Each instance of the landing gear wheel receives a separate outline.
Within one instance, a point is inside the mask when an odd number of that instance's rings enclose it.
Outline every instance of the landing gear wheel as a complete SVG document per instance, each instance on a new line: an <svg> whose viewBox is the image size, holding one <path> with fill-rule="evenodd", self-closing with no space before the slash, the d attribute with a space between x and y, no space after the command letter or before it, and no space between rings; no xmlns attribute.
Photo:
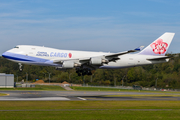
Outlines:
<svg viewBox="0 0 180 120"><path fill-rule="evenodd" d="M81 73L78 73L78 76L81 76Z"/></svg>
<svg viewBox="0 0 180 120"><path fill-rule="evenodd" d="M85 68L80 68L76 69L76 72L78 75L79 76L83 75L82 76L88 75L92 75L91 69Z"/></svg>
<svg viewBox="0 0 180 120"><path fill-rule="evenodd" d="M22 64L21 63L17 63L19 64L19 71L22 72L23 71L22 66Z"/></svg>

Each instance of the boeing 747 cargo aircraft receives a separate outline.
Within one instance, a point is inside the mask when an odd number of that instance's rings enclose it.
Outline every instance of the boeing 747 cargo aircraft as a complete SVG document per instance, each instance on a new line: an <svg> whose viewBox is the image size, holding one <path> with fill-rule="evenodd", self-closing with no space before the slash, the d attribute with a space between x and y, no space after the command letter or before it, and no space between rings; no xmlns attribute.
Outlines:
<svg viewBox="0 0 180 120"><path fill-rule="evenodd" d="M9 60L19 63L19 68L21 72L22 70L22 64L36 65L49 66L53 66L60 70L75 68L78 75L92 75L91 70L100 69L119 69L123 68L139 66L160 63L167 62L169 61L169 57L165 55L175 34L176 33L170 33L166 32L161 36L141 51L142 47L142 46L133 50L115 53L95 52L80 51L66 50L57 49L46 47L39 46L25 45L19 45L3 53L3 57L8 59ZM128 54L134 52L138 52L136 51L140 51L139 53L133 54Z"/></svg>

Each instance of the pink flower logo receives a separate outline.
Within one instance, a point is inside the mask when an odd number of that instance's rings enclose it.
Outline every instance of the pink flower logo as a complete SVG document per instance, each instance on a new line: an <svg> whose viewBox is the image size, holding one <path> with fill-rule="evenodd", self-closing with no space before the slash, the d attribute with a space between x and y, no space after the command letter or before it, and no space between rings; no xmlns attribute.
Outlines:
<svg viewBox="0 0 180 120"><path fill-rule="evenodd" d="M166 51L166 47L167 49L168 45L165 41L164 43L162 39L157 39L159 40L155 41L155 43L153 43L150 45L153 50L154 53L157 54L164 54Z"/></svg>

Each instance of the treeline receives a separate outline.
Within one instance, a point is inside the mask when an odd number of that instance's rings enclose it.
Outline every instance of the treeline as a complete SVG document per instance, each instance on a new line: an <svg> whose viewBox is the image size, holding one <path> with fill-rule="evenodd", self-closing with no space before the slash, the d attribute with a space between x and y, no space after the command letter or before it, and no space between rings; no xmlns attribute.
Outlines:
<svg viewBox="0 0 180 120"><path fill-rule="evenodd" d="M99 69L95 71L92 71L93 75L91 76L84 76L85 83L91 85L104 85L121 86L122 84L125 86L139 85L145 87L154 87L156 83L156 79L157 81L157 87L160 88L165 88L176 89L180 88L180 59L179 55L175 55L177 56L173 58L167 63L158 64L142 66L130 68L121 69L113 70L109 70ZM71 69L66 71L59 71L54 69L56 68L52 67L23 65L23 71L21 72L19 71L19 67L18 63L15 63L8 60L2 57L0 57L0 73L13 74L14 74L15 80L16 81L20 81L24 79L26 81L28 75L28 81L34 81L37 79L42 79L46 81L47 83L49 80L49 74L50 76L50 81L53 82L61 82L66 81L72 83L81 84L83 83L83 79L77 75L75 69ZM173 56L173 54L168 54L169 56Z"/></svg>

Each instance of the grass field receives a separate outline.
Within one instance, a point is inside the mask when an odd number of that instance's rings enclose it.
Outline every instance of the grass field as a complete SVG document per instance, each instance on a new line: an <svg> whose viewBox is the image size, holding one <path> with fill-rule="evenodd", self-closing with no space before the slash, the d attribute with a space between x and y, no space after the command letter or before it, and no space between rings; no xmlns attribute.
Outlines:
<svg viewBox="0 0 180 120"><path fill-rule="evenodd" d="M36 85L35 87L27 88L19 88L21 87L15 88L0 88L0 90L63 90L65 89L60 86L46 85Z"/></svg>
<svg viewBox="0 0 180 120"><path fill-rule="evenodd" d="M131 92L143 92L158 93L179 93L180 95L180 92L172 91L154 91L140 90L125 89L111 88L107 88L103 87L105 88L101 87L86 87L76 86L72 86L71 88L78 91L116 91Z"/></svg>
<svg viewBox="0 0 180 120"><path fill-rule="evenodd" d="M124 120L132 120L130 119L137 120L148 120L157 119L170 120L168 119L179 120L180 118L180 101L0 101L0 118L1 120L6 119L12 120L13 119L22 119L31 120L29 119L37 120L46 119L44 120L55 119L62 119L67 120L71 119L80 120L119 120L119 119Z"/></svg>
<svg viewBox="0 0 180 120"><path fill-rule="evenodd" d="M76 86L72 86L71 88L78 91L131 91L129 92L135 91L136 92L140 90L136 90L124 89L113 88L99 87L86 87Z"/></svg>
<svg viewBox="0 0 180 120"><path fill-rule="evenodd" d="M150 120L154 119L159 120L180 120L180 101L0 101L0 120L16 120L20 119L25 120L47 120L51 119L56 120L71 120L69 119L78 120L134 120ZM36 86L36 88L15 88L15 90L65 90L59 86L48 86L44 85L42 86ZM83 91L118 91L120 89L112 88L103 88L81 87L72 87L73 89ZM149 91L150 92L160 93L155 96L166 96L166 93L170 94L170 96L178 96L179 92L163 92ZM137 90L120 90L120 91L135 92L140 92ZM120 95L115 95L114 97L118 96ZM141 93L145 91L140 91ZM151 96L150 94L146 96ZM3 89L6 90L8 89ZM126 96L128 95L123 95ZM147 95L142 95L145 96Z"/></svg>
<svg viewBox="0 0 180 120"><path fill-rule="evenodd" d="M180 97L180 95L172 94L165 94L161 93L163 94L132 94L134 95L130 94L132 95L127 94L115 95L104 95L104 97L161 97L165 96L168 97L166 96L173 97Z"/></svg>

